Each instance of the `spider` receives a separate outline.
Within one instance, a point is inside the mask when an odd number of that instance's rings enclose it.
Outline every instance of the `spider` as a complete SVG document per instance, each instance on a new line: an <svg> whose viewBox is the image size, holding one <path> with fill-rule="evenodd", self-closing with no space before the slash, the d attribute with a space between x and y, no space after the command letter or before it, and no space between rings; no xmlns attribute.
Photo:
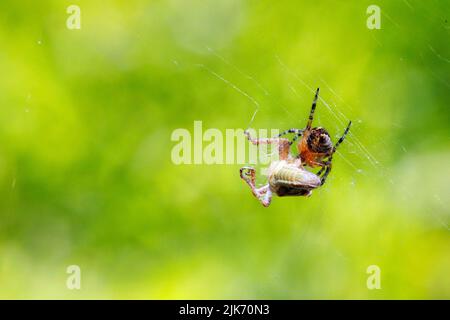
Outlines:
<svg viewBox="0 0 450 320"><path fill-rule="evenodd" d="M248 139L253 145L266 144L278 144L279 160L271 163L268 172L268 183L260 188L256 188L255 183L256 170L252 167L244 167L240 169L240 176L250 187L254 196L266 207L270 205L273 193L279 196L310 196L313 190L324 184L331 170L332 164L332 158L337 148L344 140L351 126L351 121L350 121L343 134L334 146L328 133L323 127L316 127L312 128L312 123L319 93L318 87L313 101L307 124L304 129L289 129L284 131L274 138L266 138L260 139L252 138L247 130L244 132ZM298 155L294 157L291 153L290 146L301 137L297 145ZM312 168L321 167L321 169L315 174L305 169L305 165ZM281 137L294 132L295 137L291 140Z"/></svg>

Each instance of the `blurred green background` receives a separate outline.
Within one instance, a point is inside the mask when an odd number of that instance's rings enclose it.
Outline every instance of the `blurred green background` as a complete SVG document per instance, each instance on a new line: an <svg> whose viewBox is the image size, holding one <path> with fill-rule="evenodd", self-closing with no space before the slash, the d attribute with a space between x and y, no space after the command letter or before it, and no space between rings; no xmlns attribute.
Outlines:
<svg viewBox="0 0 450 320"><path fill-rule="evenodd" d="M22 1L4 0L0 1L0 255L0 298L88 298L217 299L221 298L288 299L342 298L383 299L450 298L449 123L450 74L449 1L302 1L234 0ZM203 120L203 128L247 128L258 103L260 109L251 125L255 128L285 129L304 126L313 96L311 89L321 86L321 95L315 124L326 127L334 139L341 134L348 119L355 121L350 135L340 148L327 183L309 198L274 198L270 208L263 208L239 177L239 165L175 165L171 160L171 132L177 128L192 130L194 120ZM66 289L66 267L75 264L82 269L81 291ZM73 3L81 7L81 30L68 30L66 8ZM372 3L381 7L381 30L368 30L366 9ZM367 290L367 266L378 265L381 270L381 290Z"/></svg>

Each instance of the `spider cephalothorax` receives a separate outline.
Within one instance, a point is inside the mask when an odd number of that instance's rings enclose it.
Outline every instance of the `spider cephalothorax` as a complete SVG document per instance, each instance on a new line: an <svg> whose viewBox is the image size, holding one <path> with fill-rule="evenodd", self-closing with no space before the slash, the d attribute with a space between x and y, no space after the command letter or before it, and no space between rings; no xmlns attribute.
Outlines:
<svg viewBox="0 0 450 320"><path fill-rule="evenodd" d="M307 125L304 129L289 129L284 131L275 138L263 139L256 139L251 137L247 130L246 133L248 140L255 145L264 144L278 144L279 156L280 160L272 163L269 169L268 179L268 183L260 188L256 188L255 183L256 170L251 167L245 167L241 168L240 173L241 178L249 185L255 197L266 207L270 205L273 192L279 196L310 196L313 190L324 184L328 175L331 170L332 157L340 143L342 143L351 126L351 120L349 123L342 136L334 146L328 133L324 128L319 127L311 128L319 91L318 88L315 94ZM290 146L300 137L302 137L297 145L298 155L295 157L291 155ZM305 166L312 167L322 167L315 175L304 168ZM291 141L280 137L293 132L295 135Z"/></svg>

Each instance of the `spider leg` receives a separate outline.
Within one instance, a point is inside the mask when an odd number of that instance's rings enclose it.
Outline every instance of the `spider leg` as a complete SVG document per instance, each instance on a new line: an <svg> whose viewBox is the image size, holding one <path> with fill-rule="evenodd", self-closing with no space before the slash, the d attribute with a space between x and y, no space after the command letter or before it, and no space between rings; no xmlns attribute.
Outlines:
<svg viewBox="0 0 450 320"><path fill-rule="evenodd" d="M294 133L298 135L302 135L302 134L304 130L305 129L301 129L291 128L293 129L288 129L284 131L277 135L278 138L286 135L292 133Z"/></svg>
<svg viewBox="0 0 450 320"><path fill-rule="evenodd" d="M349 121L348 125L345 130L343 134L340 138L335 145L333 149L333 153L335 152L337 147L343 142L345 138L348 133L352 123L353 122Z"/></svg>
<svg viewBox="0 0 450 320"><path fill-rule="evenodd" d="M317 99L318 101L319 88L317 88L310 112L308 121L305 130L310 130L311 128L314 115L315 109L316 109Z"/></svg>
<svg viewBox="0 0 450 320"><path fill-rule="evenodd" d="M318 166L322 168L316 173L317 176L321 178L321 185L323 185L328 175L331 170L332 155L330 155L327 160L323 160L310 163L312 167ZM323 175L321 174L324 173Z"/></svg>
<svg viewBox="0 0 450 320"><path fill-rule="evenodd" d="M292 145L296 140L303 135L304 130L301 130L301 132L298 132L290 142L290 145Z"/></svg>
<svg viewBox="0 0 450 320"><path fill-rule="evenodd" d="M290 128L292 129L288 129L284 131L277 135L277 137L281 137L290 133L296 133L301 129Z"/></svg>
<svg viewBox="0 0 450 320"><path fill-rule="evenodd" d="M325 166L321 168L316 174L318 176L320 176L325 169L326 167Z"/></svg>
<svg viewBox="0 0 450 320"><path fill-rule="evenodd" d="M266 144L278 144L279 152L279 158L280 160L284 160L288 159L290 152L290 144L288 139L284 138L252 138L249 132L247 131L244 132L250 142L255 145Z"/></svg>
<svg viewBox="0 0 450 320"><path fill-rule="evenodd" d="M292 145L299 137L303 135L304 129L300 129L292 128L293 129L288 129L284 131L277 135L278 139L279 138L286 135L291 133L295 133L295 135L293 139L291 140L289 144Z"/></svg>
<svg viewBox="0 0 450 320"><path fill-rule="evenodd" d="M270 205L272 197L272 191L271 193L269 184L267 184L259 188L255 188L255 179L256 171L254 168L250 167L244 167L240 169L240 177L249 185L254 196L261 202L263 206L267 207Z"/></svg>
<svg viewBox="0 0 450 320"><path fill-rule="evenodd" d="M317 175L320 176L321 171L325 170L324 174L321 177L321 186L325 183L328 176L331 170L332 166L332 157L330 156L329 160L328 160L326 165L321 169Z"/></svg>
<svg viewBox="0 0 450 320"><path fill-rule="evenodd" d="M327 167L331 162L329 157L327 161L323 160L319 162L314 162L310 165L317 166L321 167L321 169L315 174L320 177L323 172L326 171Z"/></svg>
<svg viewBox="0 0 450 320"><path fill-rule="evenodd" d="M341 137L337 142L333 148L332 152L329 157L327 162L326 162L324 167L321 168L317 174L319 176L321 175L323 170L325 170L325 171L321 178L321 184L322 186L325 182L331 170L332 166L332 159L333 155L336 151L337 147L343 142L350 129L352 122L350 121L343 134Z"/></svg>

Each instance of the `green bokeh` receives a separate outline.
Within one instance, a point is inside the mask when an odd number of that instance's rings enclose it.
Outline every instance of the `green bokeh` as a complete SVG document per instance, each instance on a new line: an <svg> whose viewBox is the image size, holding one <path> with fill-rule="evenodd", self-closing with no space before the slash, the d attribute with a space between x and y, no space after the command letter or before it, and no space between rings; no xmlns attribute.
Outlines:
<svg viewBox="0 0 450 320"><path fill-rule="evenodd" d="M22 1L4 0L0 1L0 257L0 298L256 298L290 299L337 298L388 299L411 298L450 298L449 123L450 82L449 1L375 1L381 9L381 30L369 30L366 25L368 1L242 1L234 0ZM202 120L204 129L246 128L258 103L260 107L251 127L284 129L304 126L312 99L311 89L320 86L323 100L318 103L316 123L328 128L334 140L342 132L347 118L354 121L350 136L341 146L328 182L309 198L274 198L270 208L262 208L238 175L240 165L175 165L171 160L171 134L177 127L192 130L194 120ZM80 265L82 272L82 290L66 289L67 265ZM82 30L66 29L67 7L73 3L81 7ZM367 266L378 265L381 269L381 290L367 290Z"/></svg>

